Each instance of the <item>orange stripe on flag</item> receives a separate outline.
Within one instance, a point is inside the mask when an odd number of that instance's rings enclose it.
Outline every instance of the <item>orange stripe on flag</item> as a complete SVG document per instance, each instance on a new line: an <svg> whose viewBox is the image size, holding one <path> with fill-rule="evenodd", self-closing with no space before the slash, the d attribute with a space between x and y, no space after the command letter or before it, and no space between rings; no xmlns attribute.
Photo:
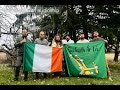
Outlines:
<svg viewBox="0 0 120 90"><path fill-rule="evenodd" d="M60 48L52 47L52 61L51 72L55 72L62 71L62 57L63 59L62 53L62 49Z"/></svg>

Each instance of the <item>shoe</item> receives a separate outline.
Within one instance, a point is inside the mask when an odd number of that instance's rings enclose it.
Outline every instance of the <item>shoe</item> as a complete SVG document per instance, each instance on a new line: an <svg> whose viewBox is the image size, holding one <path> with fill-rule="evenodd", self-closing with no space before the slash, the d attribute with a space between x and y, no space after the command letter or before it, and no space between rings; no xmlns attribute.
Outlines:
<svg viewBox="0 0 120 90"><path fill-rule="evenodd" d="M35 77L35 79L39 79L39 77Z"/></svg>
<svg viewBox="0 0 120 90"><path fill-rule="evenodd" d="M25 78L24 81L27 81L29 79Z"/></svg>
<svg viewBox="0 0 120 90"><path fill-rule="evenodd" d="M28 79L28 77L24 77L24 81L27 81Z"/></svg>
<svg viewBox="0 0 120 90"><path fill-rule="evenodd" d="M48 79L48 77L43 77L44 79Z"/></svg>
<svg viewBox="0 0 120 90"><path fill-rule="evenodd" d="M47 76L43 76L43 78L47 78Z"/></svg>

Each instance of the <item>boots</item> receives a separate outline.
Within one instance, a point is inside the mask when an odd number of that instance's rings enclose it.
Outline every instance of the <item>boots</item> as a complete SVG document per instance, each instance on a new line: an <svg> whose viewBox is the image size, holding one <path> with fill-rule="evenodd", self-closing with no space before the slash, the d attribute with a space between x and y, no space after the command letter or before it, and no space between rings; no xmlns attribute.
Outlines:
<svg viewBox="0 0 120 90"><path fill-rule="evenodd" d="M28 71L24 71L24 81L27 81L28 79Z"/></svg>
<svg viewBox="0 0 120 90"><path fill-rule="evenodd" d="M15 67L15 75L13 81L18 81L20 69L20 67ZM28 79L28 71L24 71L24 80L27 81Z"/></svg>
<svg viewBox="0 0 120 90"><path fill-rule="evenodd" d="M18 81L20 69L20 67L15 67L15 75L13 80L16 81Z"/></svg>
<svg viewBox="0 0 120 90"><path fill-rule="evenodd" d="M43 78L47 78L47 73L43 73Z"/></svg>
<svg viewBox="0 0 120 90"><path fill-rule="evenodd" d="M39 72L36 72L35 75L35 79L39 79Z"/></svg>

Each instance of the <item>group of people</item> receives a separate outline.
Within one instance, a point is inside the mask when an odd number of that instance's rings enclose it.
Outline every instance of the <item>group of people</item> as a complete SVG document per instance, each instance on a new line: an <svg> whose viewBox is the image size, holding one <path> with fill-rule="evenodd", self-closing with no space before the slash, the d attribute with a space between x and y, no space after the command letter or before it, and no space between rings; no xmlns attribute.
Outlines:
<svg viewBox="0 0 120 90"><path fill-rule="evenodd" d="M31 42L28 38L27 40L28 32L26 29L23 29L22 32L22 37L20 37L16 40L15 47L18 48L17 59L15 65L15 70L14 79L12 80L16 81L18 80L21 66L23 62L23 57L22 59L23 55L23 44L26 42ZM58 34L56 35L55 35L52 42L51 47L54 47L63 48L63 45L66 44L71 43L75 43L74 40L71 40L70 36L68 35L67 34L65 38L63 41L60 35ZM99 37L99 34L96 30L93 34L93 39L89 41L90 40L85 39L85 35L84 33L80 33L79 38L79 39L76 43L84 43L102 40L105 41L103 38ZM34 42L35 44L46 45L46 46L49 45L48 42L47 38L46 40L45 37L45 33L44 31L40 31L39 36L39 38L36 38ZM24 79L25 81L28 80L28 71L24 71L23 73L24 75ZM66 63L63 57L63 62L65 63L64 67L65 65L64 69L65 67L65 73L67 77L68 75ZM54 77L61 76L61 72L54 72ZM110 71L108 67L108 64L107 66L108 74L108 78L112 80L111 77ZM39 79L39 72L35 72L35 78L38 79ZM47 78L47 73L42 73L44 78Z"/></svg>

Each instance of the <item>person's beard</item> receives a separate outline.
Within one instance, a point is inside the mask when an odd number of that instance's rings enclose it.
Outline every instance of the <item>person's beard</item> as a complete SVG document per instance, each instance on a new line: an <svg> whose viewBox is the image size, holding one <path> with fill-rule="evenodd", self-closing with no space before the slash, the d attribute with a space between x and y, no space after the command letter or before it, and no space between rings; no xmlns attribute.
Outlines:
<svg viewBox="0 0 120 90"><path fill-rule="evenodd" d="M96 38L99 36L94 36Z"/></svg>
<svg viewBox="0 0 120 90"><path fill-rule="evenodd" d="M26 38L28 37L23 35L23 36L21 37Z"/></svg>
<svg viewBox="0 0 120 90"><path fill-rule="evenodd" d="M84 37L79 38L82 40L84 40Z"/></svg>
<svg viewBox="0 0 120 90"><path fill-rule="evenodd" d="M22 36L23 38L27 38L28 34L23 34Z"/></svg>
<svg viewBox="0 0 120 90"><path fill-rule="evenodd" d="M40 37L40 40L43 40L44 38L45 37Z"/></svg>
<svg viewBox="0 0 120 90"><path fill-rule="evenodd" d="M95 39L99 37L98 36L94 36Z"/></svg>
<svg viewBox="0 0 120 90"><path fill-rule="evenodd" d="M94 36L93 40L95 40L100 37L97 36Z"/></svg>
<svg viewBox="0 0 120 90"><path fill-rule="evenodd" d="M71 39L66 38L68 39L66 39L67 41L67 42Z"/></svg>
<svg viewBox="0 0 120 90"><path fill-rule="evenodd" d="M56 42L60 42L60 40L55 40Z"/></svg>

